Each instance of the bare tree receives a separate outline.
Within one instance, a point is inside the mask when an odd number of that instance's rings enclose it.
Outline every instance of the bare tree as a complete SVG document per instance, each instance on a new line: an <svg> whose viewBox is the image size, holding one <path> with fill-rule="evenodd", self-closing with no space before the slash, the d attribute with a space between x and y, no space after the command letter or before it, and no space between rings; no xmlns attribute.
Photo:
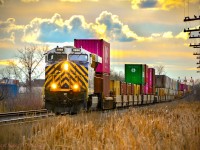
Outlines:
<svg viewBox="0 0 200 150"><path fill-rule="evenodd" d="M0 70L0 79L19 79L17 80L21 79L20 73L14 61L9 61L8 66L7 66L4 68Z"/></svg>
<svg viewBox="0 0 200 150"><path fill-rule="evenodd" d="M155 66L156 72L158 75L165 75L166 74L165 70L165 66L163 65L158 65L160 66Z"/></svg>
<svg viewBox="0 0 200 150"><path fill-rule="evenodd" d="M110 72L110 78L111 80L115 80L124 81L124 75L122 71L118 72L113 69L111 69Z"/></svg>
<svg viewBox="0 0 200 150"><path fill-rule="evenodd" d="M29 91L32 92L32 82L33 78L37 78L44 72L38 69L39 66L44 59L44 53L48 50L48 46L39 47L34 45L31 46L25 47L22 49L20 49L18 50L19 54L17 56L18 61L19 59L19 64L16 65L16 66L26 80L26 84L28 88Z"/></svg>

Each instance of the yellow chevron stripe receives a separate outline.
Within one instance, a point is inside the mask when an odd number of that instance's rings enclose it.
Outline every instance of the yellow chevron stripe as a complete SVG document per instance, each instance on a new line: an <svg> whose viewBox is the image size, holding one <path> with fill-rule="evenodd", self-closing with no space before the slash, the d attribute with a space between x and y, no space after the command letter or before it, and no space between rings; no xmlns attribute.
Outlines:
<svg viewBox="0 0 200 150"><path fill-rule="evenodd" d="M59 73L59 75L58 73L54 79L56 81L60 76L61 78L61 75L65 72L63 71Z"/></svg>
<svg viewBox="0 0 200 150"><path fill-rule="evenodd" d="M50 80L54 77L50 76L45 82L45 88L47 86L48 87L47 83L50 81L48 80Z"/></svg>
<svg viewBox="0 0 200 150"><path fill-rule="evenodd" d="M84 80L83 76L85 76L87 81L88 81L88 76L84 74L86 73L81 72L83 71L81 70L80 69L75 63L71 62L72 63L76 66L77 66L76 69L79 70L80 74L81 73L80 77L82 74L82 78L79 77L79 79L83 81L84 82L86 87L87 87L88 83ZM77 71L70 65L70 68L75 72Z"/></svg>
<svg viewBox="0 0 200 150"><path fill-rule="evenodd" d="M86 74L73 62L72 61L73 65L77 66L76 69L80 72L82 76L85 76L88 81L88 75L84 75Z"/></svg>
<svg viewBox="0 0 200 150"><path fill-rule="evenodd" d="M63 62L60 62L54 66L48 74L49 75L45 75L47 76L50 75L54 70L55 72L55 70L58 66L59 65ZM45 72L46 72L46 71L45 70Z"/></svg>
<svg viewBox="0 0 200 150"><path fill-rule="evenodd" d="M53 65L49 65L49 66L45 68L45 72L46 74Z"/></svg>
<svg viewBox="0 0 200 150"><path fill-rule="evenodd" d="M63 86L65 84L69 85L70 88L70 85L68 81L66 80L60 85Z"/></svg>
<svg viewBox="0 0 200 150"><path fill-rule="evenodd" d="M80 82L83 87L87 88L87 82L83 79L79 77L78 79L82 81L84 82L84 85ZM75 77L76 76L71 73L69 74L73 76L73 78L74 78L77 80L77 78L75 78Z"/></svg>
<svg viewBox="0 0 200 150"><path fill-rule="evenodd" d="M79 66L88 74L88 70L86 69L87 68L82 65Z"/></svg>
<svg viewBox="0 0 200 150"><path fill-rule="evenodd" d="M64 74L61 79L61 81L64 79L62 78L67 78L68 80L64 80L64 81L65 82L61 82L61 86L63 86L65 83L70 86L70 85L69 81L68 82L69 79L68 78L68 74Z"/></svg>
<svg viewBox="0 0 200 150"><path fill-rule="evenodd" d="M53 76L54 75L50 76L49 76L45 82L45 87L47 83L51 80L52 80ZM55 73L58 73L58 71L57 69Z"/></svg>

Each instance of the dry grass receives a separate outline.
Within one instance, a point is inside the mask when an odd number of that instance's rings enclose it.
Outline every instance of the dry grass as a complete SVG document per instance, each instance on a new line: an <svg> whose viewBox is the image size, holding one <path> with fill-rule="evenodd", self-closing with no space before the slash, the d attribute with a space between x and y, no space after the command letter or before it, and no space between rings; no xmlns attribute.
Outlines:
<svg viewBox="0 0 200 150"><path fill-rule="evenodd" d="M191 102L185 101L178 101L180 102L167 103L149 107L129 109L129 110L122 113L117 111L110 113L103 113L81 114L77 116L70 116L58 117L49 124L39 124L33 127L32 134L34 135L26 141L21 148L24 149L76 149L84 150L93 149L120 149L162 149L199 149L200 145L200 101L195 101Z"/></svg>
<svg viewBox="0 0 200 150"><path fill-rule="evenodd" d="M45 119L42 121L25 124L17 124L9 126L0 126L0 149L21 149L28 150L26 149L43 150L72 149L76 150L105 149L113 150L139 149L159 149L157 150L166 149L188 149L197 150L200 146L200 101L186 101L180 100L175 102L160 104L146 107L134 108L118 111L105 112L105 113L96 112L71 116L62 116L54 118Z"/></svg>
<svg viewBox="0 0 200 150"><path fill-rule="evenodd" d="M3 101L0 102L0 113L5 112L15 111L32 110L39 109L43 108L44 104L44 102L41 95L42 95L40 91L37 91L31 94L28 93L24 94L20 94L14 99L7 99Z"/></svg>

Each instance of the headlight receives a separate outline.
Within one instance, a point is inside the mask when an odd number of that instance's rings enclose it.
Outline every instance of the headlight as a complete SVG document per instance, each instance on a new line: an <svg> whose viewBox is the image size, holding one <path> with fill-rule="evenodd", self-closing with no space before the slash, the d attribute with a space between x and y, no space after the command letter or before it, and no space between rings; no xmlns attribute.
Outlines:
<svg viewBox="0 0 200 150"><path fill-rule="evenodd" d="M56 83L52 83L51 87L52 89L56 89L57 88L57 84Z"/></svg>
<svg viewBox="0 0 200 150"><path fill-rule="evenodd" d="M68 71L69 67L68 63L64 63L63 68L65 71Z"/></svg>
<svg viewBox="0 0 200 150"><path fill-rule="evenodd" d="M76 91L78 91L79 90L79 86L76 82L73 86L73 90Z"/></svg>

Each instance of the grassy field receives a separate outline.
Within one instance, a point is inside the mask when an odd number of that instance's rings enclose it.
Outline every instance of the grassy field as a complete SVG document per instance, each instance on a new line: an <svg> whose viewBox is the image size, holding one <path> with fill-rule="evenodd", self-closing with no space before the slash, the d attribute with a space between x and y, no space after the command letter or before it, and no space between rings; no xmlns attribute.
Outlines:
<svg viewBox="0 0 200 150"><path fill-rule="evenodd" d="M9 112L20 111L33 110L42 109L44 106L44 102L42 98L41 93L37 92L39 93L27 94L20 94L14 99L8 99L1 101L0 102L0 113Z"/></svg>
<svg viewBox="0 0 200 150"><path fill-rule="evenodd" d="M94 112L85 114L81 114L73 116L63 116L47 119L37 122L27 124L4 126L0 126L0 149L35 149L40 150L47 149L72 149L76 150L105 149L113 150L118 149L147 149L145 150L154 149L188 149L197 150L200 146L200 101L193 101L179 100L174 102L154 105L146 107L131 108L121 111L114 111L101 113L99 112Z"/></svg>

